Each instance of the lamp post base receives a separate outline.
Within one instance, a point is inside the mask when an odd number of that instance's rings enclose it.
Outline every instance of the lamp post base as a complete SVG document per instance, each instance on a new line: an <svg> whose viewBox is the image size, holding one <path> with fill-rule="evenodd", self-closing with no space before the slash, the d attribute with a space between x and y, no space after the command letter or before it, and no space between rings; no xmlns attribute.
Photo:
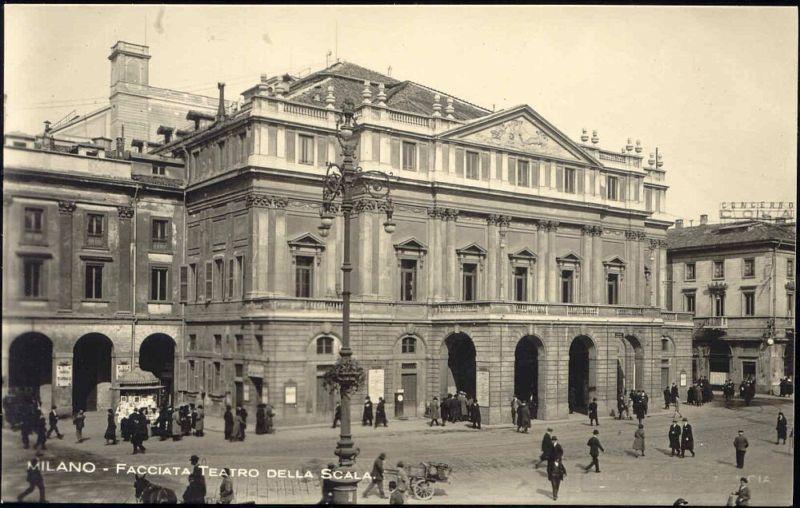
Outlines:
<svg viewBox="0 0 800 508"><path fill-rule="evenodd" d="M337 467L332 474L333 478L329 481L332 489L332 504L337 505L346 505L357 504L358 494L358 485L360 481L355 470L349 467Z"/></svg>

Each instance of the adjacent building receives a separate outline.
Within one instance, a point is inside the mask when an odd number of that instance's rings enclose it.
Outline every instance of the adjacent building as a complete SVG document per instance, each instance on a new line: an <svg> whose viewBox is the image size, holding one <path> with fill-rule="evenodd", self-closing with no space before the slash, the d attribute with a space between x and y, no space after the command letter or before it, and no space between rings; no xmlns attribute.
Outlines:
<svg viewBox="0 0 800 508"><path fill-rule="evenodd" d="M777 393L779 381L783 376L792 376L794 355L795 261L796 236L793 224L784 224L761 221L743 221L724 224L708 224L706 216L702 216L699 227L685 227L681 220L667 233L668 261L671 285L669 307L695 314L692 377L706 376L714 387L730 379L737 383L748 377L755 379L758 392Z"/></svg>

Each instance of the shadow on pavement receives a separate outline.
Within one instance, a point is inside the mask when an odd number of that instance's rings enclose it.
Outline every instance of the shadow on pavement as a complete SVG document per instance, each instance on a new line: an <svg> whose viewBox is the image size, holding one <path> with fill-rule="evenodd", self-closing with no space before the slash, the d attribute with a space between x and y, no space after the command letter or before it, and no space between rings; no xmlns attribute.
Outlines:
<svg viewBox="0 0 800 508"><path fill-rule="evenodd" d="M552 499L552 492L544 489L536 489L536 492L542 495L548 497L546 498Z"/></svg>

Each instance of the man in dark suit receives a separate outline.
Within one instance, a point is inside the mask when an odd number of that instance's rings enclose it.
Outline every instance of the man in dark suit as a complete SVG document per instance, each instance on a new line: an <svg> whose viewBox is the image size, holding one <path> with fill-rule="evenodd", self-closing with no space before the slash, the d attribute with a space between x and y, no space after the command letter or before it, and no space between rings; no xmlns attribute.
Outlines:
<svg viewBox="0 0 800 508"><path fill-rule="evenodd" d="M551 436L552 428L547 428L547 430L543 437L541 445L541 454L538 460L535 465L535 468L538 468L543 462L548 461L553 449L553 442Z"/></svg>
<svg viewBox="0 0 800 508"><path fill-rule="evenodd" d="M48 416L48 421L49 427L47 433L47 438L50 438L51 433L55 432L58 439L62 439L63 437L59 430L57 426L59 417L55 405L53 405L51 410Z"/></svg>
<svg viewBox="0 0 800 508"><path fill-rule="evenodd" d="M337 423L341 421L341 406L340 402L337 402L335 407L333 421L332 428L336 428L337 427Z"/></svg>
<svg viewBox="0 0 800 508"><path fill-rule="evenodd" d="M230 405L228 405L224 414L224 438L230 441L233 427L233 422L234 420Z"/></svg>
<svg viewBox="0 0 800 508"><path fill-rule="evenodd" d="M564 452L562 447L558 441L557 436L551 435L552 448L548 457L547 458L548 462L547 469L548 474L550 474L554 464L557 460L560 461L563 457Z"/></svg>
<svg viewBox="0 0 800 508"><path fill-rule="evenodd" d="M665 387L663 392L664 396L664 409L669 409L670 400L671 398L670 391L669 387Z"/></svg>
<svg viewBox="0 0 800 508"><path fill-rule="evenodd" d="M681 430L680 426L676 420L673 420L668 432L671 451L671 456L677 455L680 456Z"/></svg>
<svg viewBox="0 0 800 508"><path fill-rule="evenodd" d="M673 382L670 392L670 402L674 404L676 400L679 395L679 391L677 385Z"/></svg>
<svg viewBox="0 0 800 508"><path fill-rule="evenodd" d="M592 462L584 468L587 474L593 465L595 468L595 472L598 473L600 472L599 465L599 451L605 451L597 436L599 435L599 431L595 429L592 436L587 443L590 448L590 455L592 458Z"/></svg>
<svg viewBox="0 0 800 508"><path fill-rule="evenodd" d="M691 426L686 418L684 418L683 421L684 422L682 430L681 439L681 458L685 458L685 453L687 450L691 452L693 458L695 456L694 447L692 426Z"/></svg>
<svg viewBox="0 0 800 508"><path fill-rule="evenodd" d="M384 466L384 462L387 457L386 454L382 452L374 461L371 473L372 481L363 494L363 498L367 497L375 487L377 487L382 500L386 498L383 487Z"/></svg>
<svg viewBox="0 0 800 508"><path fill-rule="evenodd" d="M598 414L598 406L595 398L593 398L591 403L588 406L588 415L590 419L590 425L594 425L596 423L599 427Z"/></svg>
<svg viewBox="0 0 800 508"><path fill-rule="evenodd" d="M744 461L746 450L749 445L749 443L742 430L739 430L737 436L734 440L733 444L736 452L736 460L737 466L735 467L742 469L744 466Z"/></svg>
<svg viewBox="0 0 800 508"><path fill-rule="evenodd" d="M362 426L368 426L366 425L372 426L373 422L373 404L368 394L365 399L363 411L362 416Z"/></svg>

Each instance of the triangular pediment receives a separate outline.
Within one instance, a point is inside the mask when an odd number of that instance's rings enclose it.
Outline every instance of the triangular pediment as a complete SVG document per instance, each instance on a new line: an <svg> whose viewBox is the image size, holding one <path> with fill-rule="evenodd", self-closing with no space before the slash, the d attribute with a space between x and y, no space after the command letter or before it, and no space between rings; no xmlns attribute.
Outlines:
<svg viewBox="0 0 800 508"><path fill-rule="evenodd" d="M475 243L473 243L461 248L456 251L458 255L469 255L485 257L487 253L487 250Z"/></svg>
<svg viewBox="0 0 800 508"><path fill-rule="evenodd" d="M562 263L579 263L583 260L579 255L571 251L563 256L557 257L557 262Z"/></svg>
<svg viewBox="0 0 800 508"><path fill-rule="evenodd" d="M440 138L455 141L460 140L528 154L559 158L564 160L599 165L596 160L568 137L543 118L529 106L523 105L480 118L467 124L443 133Z"/></svg>
<svg viewBox="0 0 800 508"><path fill-rule="evenodd" d="M393 245L396 250L423 252L427 252L427 246L415 238L412 237L404 241Z"/></svg>
<svg viewBox="0 0 800 508"><path fill-rule="evenodd" d="M537 260L537 255L533 251L527 248L524 248L509 254L509 258L513 259L532 260Z"/></svg>
<svg viewBox="0 0 800 508"><path fill-rule="evenodd" d="M288 246L295 248L309 248L317 250L324 250L325 244L321 239L310 233L305 233L292 240L288 241Z"/></svg>
<svg viewBox="0 0 800 508"><path fill-rule="evenodd" d="M606 258L603 262L604 265L625 266L626 264L624 260L621 257L617 256L611 256L613 257Z"/></svg>

